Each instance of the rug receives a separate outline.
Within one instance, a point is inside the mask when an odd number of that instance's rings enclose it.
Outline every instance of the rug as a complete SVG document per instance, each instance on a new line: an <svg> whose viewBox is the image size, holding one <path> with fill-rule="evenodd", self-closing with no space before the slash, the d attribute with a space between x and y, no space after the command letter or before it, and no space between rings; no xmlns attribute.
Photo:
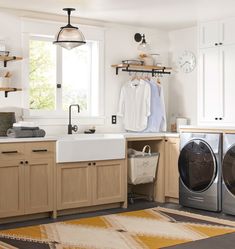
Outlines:
<svg viewBox="0 0 235 249"><path fill-rule="evenodd" d="M5 230L0 231L0 249L155 249L168 247L194 241L205 239L212 237L235 232L235 222L195 214L171 209L157 207L154 208L136 211L79 219L34 226Z"/></svg>

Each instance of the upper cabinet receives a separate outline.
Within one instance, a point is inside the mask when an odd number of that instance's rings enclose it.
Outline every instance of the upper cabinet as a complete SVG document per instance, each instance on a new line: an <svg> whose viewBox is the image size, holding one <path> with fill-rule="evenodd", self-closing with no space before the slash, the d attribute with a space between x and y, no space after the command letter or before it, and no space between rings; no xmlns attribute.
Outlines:
<svg viewBox="0 0 235 249"><path fill-rule="evenodd" d="M234 97L235 89L235 84L234 86L235 78L235 33L233 30L235 23L235 19L223 20L225 21L202 23L199 27L199 65L198 98L198 124L234 125L235 121L234 109L235 101Z"/></svg>
<svg viewBox="0 0 235 249"><path fill-rule="evenodd" d="M235 34L233 31L235 23L235 18L230 18L232 19L227 19L222 21L218 21L201 23L199 26L199 47L202 48L207 48L224 45L227 45L235 43Z"/></svg>

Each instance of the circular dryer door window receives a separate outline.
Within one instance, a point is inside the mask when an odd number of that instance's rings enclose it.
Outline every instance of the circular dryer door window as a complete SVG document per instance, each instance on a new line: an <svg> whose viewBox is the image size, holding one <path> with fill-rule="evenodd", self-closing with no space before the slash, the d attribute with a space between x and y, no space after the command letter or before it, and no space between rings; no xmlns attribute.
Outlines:
<svg viewBox="0 0 235 249"><path fill-rule="evenodd" d="M190 190L196 192L200 192L204 191L210 187L215 177L217 169L216 161L215 156L210 147L205 141L199 139L195 139L186 144L181 151L178 164L179 166L179 173L182 181L185 186Z"/></svg>
<svg viewBox="0 0 235 249"><path fill-rule="evenodd" d="M234 146L230 148L225 155L224 158L222 166L222 171L224 182L228 190L234 195L235 195L235 148Z"/></svg>

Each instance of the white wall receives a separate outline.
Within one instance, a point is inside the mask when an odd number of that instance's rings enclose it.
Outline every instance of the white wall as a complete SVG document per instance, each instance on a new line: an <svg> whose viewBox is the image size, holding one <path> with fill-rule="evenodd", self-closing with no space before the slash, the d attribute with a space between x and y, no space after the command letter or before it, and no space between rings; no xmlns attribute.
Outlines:
<svg viewBox="0 0 235 249"><path fill-rule="evenodd" d="M186 117L190 119L190 124L197 125L197 65L193 72L189 73L184 73L178 68L177 63L178 57L182 54L184 50L189 50L193 52L197 57L197 30L196 26L191 28L173 31L169 33L170 44L169 55L169 60L170 64L174 69L170 77L169 82L169 118L173 114L178 115L178 114L182 117Z"/></svg>
<svg viewBox="0 0 235 249"><path fill-rule="evenodd" d="M153 29L125 26L121 25L107 24L104 23L105 29L105 55L104 60L105 66L104 70L105 72L104 79L105 91L104 95L105 109L105 116L103 120L97 120L99 121L91 120L90 125L96 123L98 131L122 131L123 129L120 119L117 125L111 125L111 115L117 113L117 104L118 102L120 89L123 83L126 82L129 77L127 73L120 73L117 77L115 74L115 70L109 65L119 63L124 59L130 59L138 57L137 44L133 39L135 32L145 33L147 41L151 45L153 53L160 53L164 64L168 65L168 52L169 44L168 33L163 31L158 31ZM0 26L0 30L1 38L6 40L7 47L11 52L11 54L18 55L22 55L21 44L21 17L15 14L8 14L0 12L0 20L4 20L5 25ZM11 106L16 107L23 107L22 100L23 93L17 92L19 93L10 93L8 99L4 98L3 93L0 93L0 107L3 108ZM36 120L41 124L42 128L45 128L49 134L62 133L66 133L67 130L66 126L67 120L60 121L57 125L57 121L51 122ZM9 64L8 70L13 70L15 75L14 80L18 86L24 85L21 79L21 62L14 62ZM167 77L162 81L165 91L166 106L168 102L168 82ZM74 122L82 123L79 119ZM86 127L80 127L80 131ZM89 122L87 118L85 123Z"/></svg>

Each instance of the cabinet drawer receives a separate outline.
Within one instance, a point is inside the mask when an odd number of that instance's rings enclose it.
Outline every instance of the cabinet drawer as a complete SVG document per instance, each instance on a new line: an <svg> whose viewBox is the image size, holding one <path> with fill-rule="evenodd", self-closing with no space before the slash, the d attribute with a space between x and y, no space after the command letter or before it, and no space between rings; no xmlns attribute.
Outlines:
<svg viewBox="0 0 235 249"><path fill-rule="evenodd" d="M26 157L29 158L33 159L34 158L46 158L53 157L54 159L55 151L55 143L53 142L35 142L31 143L27 143L25 147L25 149Z"/></svg>
<svg viewBox="0 0 235 249"><path fill-rule="evenodd" d="M23 159L24 157L24 148L25 148L24 144L20 143L8 143L4 144L0 144L0 160L9 161L7 160L18 159Z"/></svg>

